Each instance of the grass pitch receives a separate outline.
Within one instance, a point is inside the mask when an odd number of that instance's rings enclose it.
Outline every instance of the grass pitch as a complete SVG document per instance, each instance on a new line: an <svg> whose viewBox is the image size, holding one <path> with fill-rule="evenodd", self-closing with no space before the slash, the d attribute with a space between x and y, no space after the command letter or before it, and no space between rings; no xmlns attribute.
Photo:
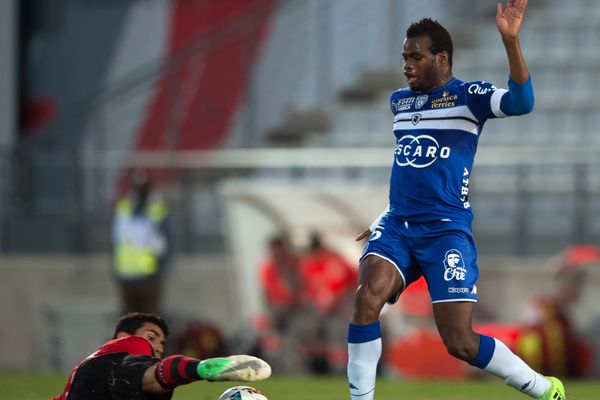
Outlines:
<svg viewBox="0 0 600 400"><path fill-rule="evenodd" d="M498 380L472 381L457 382L453 381L425 381L419 382L394 379L378 379L375 400L527 400L527 397L505 386ZM325 378L307 377L282 377L276 376L262 382L257 382L253 385L262 391L271 400L349 400L346 379L343 377L329 377ZM0 374L0 400L46 400L62 391L65 383L65 375L17 374ZM231 383L215 383L199 382L176 389L173 400L217 400L219 395L227 388L236 385ZM571 381L566 383L568 400L600 400L600 382L584 381Z"/></svg>

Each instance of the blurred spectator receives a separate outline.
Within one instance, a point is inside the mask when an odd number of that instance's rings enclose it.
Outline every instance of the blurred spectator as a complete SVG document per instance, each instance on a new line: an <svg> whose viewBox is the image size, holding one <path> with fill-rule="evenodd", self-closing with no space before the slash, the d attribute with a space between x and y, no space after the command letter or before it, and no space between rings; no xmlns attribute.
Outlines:
<svg viewBox="0 0 600 400"><path fill-rule="evenodd" d="M303 296L307 303L311 303L324 314L337 314L351 311L352 297L357 284L357 271L338 253L324 245L319 234L313 232L310 243L309 251L301 260L301 268L305 284Z"/></svg>
<svg viewBox="0 0 600 400"><path fill-rule="evenodd" d="M260 271L261 284L265 295L270 316L272 323L276 329L285 330L289 323L289 318L292 316L294 309L298 307L302 283L299 269L298 258L291 248L289 243L286 237L282 235L274 236L269 242L268 247L268 256L261 266Z"/></svg>
<svg viewBox="0 0 600 400"><path fill-rule="evenodd" d="M162 282L169 259L170 251L170 243L167 231L167 223L169 212L167 205L160 195L154 192L152 182L148 174L140 170L135 170L131 177L131 192L117 202L112 227L112 257L114 276L120 286L122 313L139 312L159 314L162 291Z"/></svg>
<svg viewBox="0 0 600 400"><path fill-rule="evenodd" d="M307 252L298 256L284 235L275 236L268 244L269 254L260 269L261 282L269 311L270 325L261 329L261 356L265 358L280 372L302 372L325 373L344 370L347 361L345 344L342 338L346 335L347 323L351 309L352 294L356 287L357 271L349 265L341 255L324 245L318 235L313 234Z"/></svg>
<svg viewBox="0 0 600 400"><path fill-rule="evenodd" d="M600 247L593 245L575 245L567 248L549 260L546 267L552 273L556 284L552 295L536 298L524 316L526 325L515 342L515 351L535 369L546 375L552 375L576 377L585 376L591 366L593 354L590 347L575 330L572 325L571 316L571 308L576 305L581 296L587 268L590 264L600 262Z"/></svg>
<svg viewBox="0 0 600 400"><path fill-rule="evenodd" d="M255 326L259 334L256 353L267 359L274 369L282 373L299 372L303 371L303 363L299 355L300 340L295 321L300 318L300 297L302 284L298 257L285 235L280 234L269 240L267 248L267 256L260 266L260 281L266 302L268 316L255 316Z"/></svg>
<svg viewBox="0 0 600 400"><path fill-rule="evenodd" d="M318 373L341 372L345 370L347 350L343 338L346 334L348 319L352 310L353 294L357 284L358 272L342 256L324 244L319 234L312 233L308 251L300 260L303 282L302 302L304 306L302 323L299 327L303 341L303 352L311 372Z"/></svg>
<svg viewBox="0 0 600 400"><path fill-rule="evenodd" d="M229 353L229 347L222 331L218 326L202 321L188 321L183 331L177 336L175 343L175 352L187 356L195 358L202 359L225 356Z"/></svg>

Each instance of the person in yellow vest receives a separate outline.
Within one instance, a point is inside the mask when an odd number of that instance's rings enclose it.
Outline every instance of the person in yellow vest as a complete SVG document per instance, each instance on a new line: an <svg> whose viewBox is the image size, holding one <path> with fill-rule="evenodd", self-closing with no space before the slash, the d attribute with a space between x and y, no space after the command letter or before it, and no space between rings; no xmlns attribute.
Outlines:
<svg viewBox="0 0 600 400"><path fill-rule="evenodd" d="M168 206L161 196L152 191L152 182L147 174L140 171L135 171L132 176L132 192L117 201L112 228L112 261L114 275L120 287L123 313L137 312L160 314L160 303L164 274L170 257L171 249L167 226L169 214Z"/></svg>

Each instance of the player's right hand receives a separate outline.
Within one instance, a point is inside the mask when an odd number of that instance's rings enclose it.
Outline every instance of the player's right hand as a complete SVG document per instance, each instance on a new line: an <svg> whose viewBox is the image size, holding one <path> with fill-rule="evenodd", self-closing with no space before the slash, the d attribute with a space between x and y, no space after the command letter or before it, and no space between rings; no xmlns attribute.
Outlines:
<svg viewBox="0 0 600 400"><path fill-rule="evenodd" d="M372 231L368 228L355 237L355 241L360 241L365 238L368 238L372 233Z"/></svg>
<svg viewBox="0 0 600 400"><path fill-rule="evenodd" d="M497 6L497 12L496 19L498 30L503 37L510 38L514 38L518 37L527 4L527 0L508 0L505 8L502 1L498 1Z"/></svg>

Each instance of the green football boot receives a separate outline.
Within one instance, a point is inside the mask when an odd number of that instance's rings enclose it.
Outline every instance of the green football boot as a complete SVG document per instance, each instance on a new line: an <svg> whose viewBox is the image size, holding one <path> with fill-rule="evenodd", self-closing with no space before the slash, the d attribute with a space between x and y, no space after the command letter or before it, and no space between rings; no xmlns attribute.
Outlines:
<svg viewBox="0 0 600 400"><path fill-rule="evenodd" d="M200 362L197 367L197 372L202 379L209 381L255 381L267 379L271 374L271 369L270 365L260 358L246 355L234 355L229 357L209 358Z"/></svg>
<svg viewBox="0 0 600 400"><path fill-rule="evenodd" d="M544 394L539 400L566 400L565 390L562 382L558 379L554 377L547 377L550 382L551 382L551 386Z"/></svg>

